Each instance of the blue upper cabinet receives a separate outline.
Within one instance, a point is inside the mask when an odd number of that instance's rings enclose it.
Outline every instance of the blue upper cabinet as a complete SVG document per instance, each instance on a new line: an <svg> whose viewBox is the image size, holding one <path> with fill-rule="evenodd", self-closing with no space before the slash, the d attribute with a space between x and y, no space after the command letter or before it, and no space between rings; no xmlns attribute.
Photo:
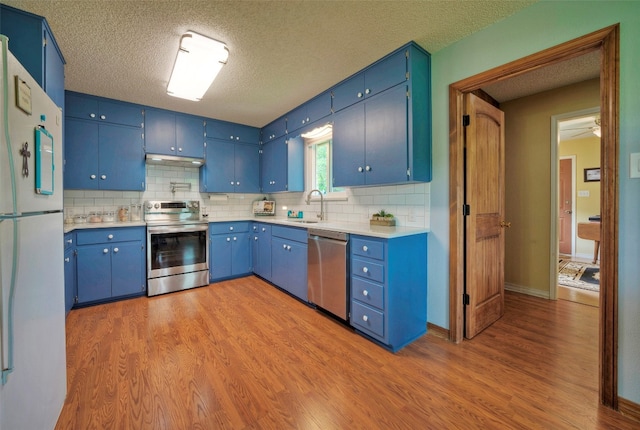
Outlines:
<svg viewBox="0 0 640 430"><path fill-rule="evenodd" d="M267 125L262 129L261 135L261 139L262 143L266 143L283 136L286 134L287 124L286 117L283 116L279 118Z"/></svg>
<svg viewBox="0 0 640 430"><path fill-rule="evenodd" d="M9 39L9 49L50 97L58 107L63 107L65 94L64 89L64 67L65 61L45 18L4 5L0 5L0 33L6 35Z"/></svg>
<svg viewBox="0 0 640 430"><path fill-rule="evenodd" d="M70 189L120 190L145 191L145 171L142 129L142 106L67 91L65 105L65 143L64 188Z"/></svg>
<svg viewBox="0 0 640 430"><path fill-rule="evenodd" d="M66 107L65 116L92 121L122 125L141 128L144 120L141 106L133 104L97 97L85 94L67 91L65 107Z"/></svg>
<svg viewBox="0 0 640 430"><path fill-rule="evenodd" d="M333 186L346 186L379 185L409 182L425 182L431 180L431 114L430 55L415 44L410 43L337 87L350 87L352 80L362 78L366 87L362 103L353 102L334 114L333 138ZM404 62L404 78L400 79L400 65ZM334 110L336 110L336 95L340 92L334 88Z"/></svg>
<svg viewBox="0 0 640 430"><path fill-rule="evenodd" d="M160 109L148 108L145 111L145 149L146 153L200 158L204 157L204 122L202 118L173 112Z"/></svg>
<svg viewBox="0 0 640 430"><path fill-rule="evenodd" d="M331 91L326 91L290 112L287 116L287 133L291 133L318 120L326 117L331 114Z"/></svg>
<svg viewBox="0 0 640 430"><path fill-rule="evenodd" d="M237 142L254 144L258 144L260 139L260 129L254 127L212 119L207 119L205 122L205 134L207 138L211 138L233 142Z"/></svg>
<svg viewBox="0 0 640 430"><path fill-rule="evenodd" d="M289 191L304 191L304 153L303 142L300 137L294 138L280 137L275 140L262 145L262 163L261 176L262 192L267 193Z"/></svg>
<svg viewBox="0 0 640 430"><path fill-rule="evenodd" d="M408 79L407 66L408 57L405 48L390 55L375 63L363 71L347 79L333 88L333 111L336 112L362 100L375 95L400 83L404 82Z"/></svg>
<svg viewBox="0 0 640 430"><path fill-rule="evenodd" d="M259 158L259 146L233 142L228 140L208 139L206 141L206 164L200 168L200 192L217 192L260 193Z"/></svg>

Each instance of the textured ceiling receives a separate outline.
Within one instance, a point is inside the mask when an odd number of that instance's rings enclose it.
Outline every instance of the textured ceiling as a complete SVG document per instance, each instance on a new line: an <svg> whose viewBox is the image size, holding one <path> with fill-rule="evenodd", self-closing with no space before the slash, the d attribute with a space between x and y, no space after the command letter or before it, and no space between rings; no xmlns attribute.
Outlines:
<svg viewBox="0 0 640 430"><path fill-rule="evenodd" d="M66 87L71 90L256 126L262 126L409 41L413 40L432 53L504 18L531 4L537 0L466 1L261 1L69 0L1 0L7 4L46 17L66 59ZM201 102L184 101L166 95L166 87L175 58L180 37L189 29L227 43L230 53L229 61Z"/></svg>

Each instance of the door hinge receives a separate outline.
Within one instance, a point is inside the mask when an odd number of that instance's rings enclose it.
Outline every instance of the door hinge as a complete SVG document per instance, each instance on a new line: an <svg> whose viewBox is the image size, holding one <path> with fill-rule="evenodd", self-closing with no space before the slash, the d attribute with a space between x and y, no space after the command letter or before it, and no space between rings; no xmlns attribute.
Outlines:
<svg viewBox="0 0 640 430"><path fill-rule="evenodd" d="M463 207L463 216L469 216L470 214L470 205L466 204L464 204Z"/></svg>
<svg viewBox="0 0 640 430"><path fill-rule="evenodd" d="M463 126L469 126L470 124L470 116L468 115L463 115Z"/></svg>
<svg viewBox="0 0 640 430"><path fill-rule="evenodd" d="M410 73L408 72L406 72L405 76L407 81L408 80L410 79Z"/></svg>
<svg viewBox="0 0 640 430"><path fill-rule="evenodd" d="M469 305L470 303L470 299L469 295L465 293L464 295L463 293L463 305Z"/></svg>
<svg viewBox="0 0 640 430"><path fill-rule="evenodd" d="M407 176L410 177L410 169L407 169Z"/></svg>
<svg viewBox="0 0 640 430"><path fill-rule="evenodd" d="M408 58L409 58L409 50L405 50L405 57Z"/></svg>
<svg viewBox="0 0 640 430"><path fill-rule="evenodd" d="M74 298L74 304L78 304L78 297L77 294Z"/></svg>

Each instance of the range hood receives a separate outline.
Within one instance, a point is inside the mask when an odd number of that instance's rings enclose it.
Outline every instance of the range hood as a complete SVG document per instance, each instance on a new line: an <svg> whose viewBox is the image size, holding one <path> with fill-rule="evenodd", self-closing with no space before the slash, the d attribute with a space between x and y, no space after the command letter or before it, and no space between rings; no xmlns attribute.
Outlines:
<svg viewBox="0 0 640 430"><path fill-rule="evenodd" d="M146 163L149 164L163 165L180 167L184 167L197 168L205 164L205 160L202 158L198 158L178 156L169 155L153 154L146 153Z"/></svg>

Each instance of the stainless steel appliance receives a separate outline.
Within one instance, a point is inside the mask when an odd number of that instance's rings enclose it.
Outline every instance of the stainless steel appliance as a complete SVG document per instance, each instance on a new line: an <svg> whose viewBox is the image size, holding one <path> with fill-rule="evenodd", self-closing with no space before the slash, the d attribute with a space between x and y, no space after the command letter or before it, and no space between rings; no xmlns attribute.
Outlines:
<svg viewBox="0 0 640 430"><path fill-rule="evenodd" d="M0 393L0 429L42 429L54 427L64 402L66 393L65 296L64 283L62 161L62 113L8 49L8 40L3 34L0 38L0 331L0 358L1 370Z"/></svg>
<svg viewBox="0 0 640 430"><path fill-rule="evenodd" d="M341 232L329 231L317 229L308 229L308 301L323 309L348 322L349 315L349 234Z"/></svg>
<svg viewBox="0 0 640 430"><path fill-rule="evenodd" d="M147 286L148 296L152 296L202 286L209 284L209 271L208 260L209 252L208 229L208 222L200 219L200 205L198 201L147 201L145 205L145 220L147 224Z"/></svg>

